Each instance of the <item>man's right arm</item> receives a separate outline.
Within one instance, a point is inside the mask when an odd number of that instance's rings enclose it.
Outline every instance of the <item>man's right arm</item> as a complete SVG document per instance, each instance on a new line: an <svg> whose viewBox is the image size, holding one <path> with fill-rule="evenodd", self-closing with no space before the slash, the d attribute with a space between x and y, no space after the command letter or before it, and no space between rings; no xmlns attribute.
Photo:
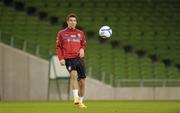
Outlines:
<svg viewBox="0 0 180 113"><path fill-rule="evenodd" d="M61 34L62 33L58 32L56 42L56 52L59 59L61 65L64 65L65 63L63 52L62 38Z"/></svg>

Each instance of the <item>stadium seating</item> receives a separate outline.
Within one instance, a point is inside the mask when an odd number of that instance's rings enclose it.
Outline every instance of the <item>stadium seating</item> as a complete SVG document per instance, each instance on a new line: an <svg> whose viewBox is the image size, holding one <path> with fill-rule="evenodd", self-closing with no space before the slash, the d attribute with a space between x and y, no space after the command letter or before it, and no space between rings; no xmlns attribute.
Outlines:
<svg viewBox="0 0 180 113"><path fill-rule="evenodd" d="M111 77L115 79L167 79L180 78L180 72L174 65L180 63L180 35L179 31L180 27L180 23L179 19L180 15L180 8L179 10L180 3L176 0L148 0L150 1L142 0L135 1L133 0L113 0L110 4L108 0L91 0L79 0L79 2L72 0L67 1L63 0L60 1L56 0L38 0L34 1L30 0L14 0L25 3L25 11L16 11L15 8L7 6L0 2L0 31L12 34L15 38L19 38L21 40L14 46L22 49L22 46L19 45L23 43L22 39L27 41L27 52L34 54L38 53L36 50L39 46L39 55L42 57L47 59L49 54L55 53L55 43L57 31L62 28L65 20L68 13L73 12L78 15L78 25L86 32L93 31L95 34L92 39L87 39L87 68L92 67L92 77L100 80L105 79L103 82L110 83ZM99 43L98 36L98 30L103 25L109 25L113 30L113 34L110 40L104 43ZM26 14L26 7L31 6L36 7L37 11L33 17ZM45 11L48 15L46 20L42 21L38 19L38 12ZM57 16L58 18L58 23L53 26L50 22L50 17ZM130 53L126 53L123 47L130 44L134 50ZM121 44L119 48L113 48L110 44L111 41L117 41ZM158 62L152 62L148 55L156 54L158 57ZM136 50L145 50L145 56L141 58L136 54ZM165 59L170 59L171 63L171 67L166 67L162 61Z"/></svg>

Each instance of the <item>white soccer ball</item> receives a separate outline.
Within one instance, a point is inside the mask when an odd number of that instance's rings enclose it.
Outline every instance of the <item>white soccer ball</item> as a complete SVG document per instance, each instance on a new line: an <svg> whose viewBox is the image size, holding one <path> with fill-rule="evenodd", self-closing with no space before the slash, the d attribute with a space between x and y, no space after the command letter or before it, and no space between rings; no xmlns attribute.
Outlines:
<svg viewBox="0 0 180 113"><path fill-rule="evenodd" d="M112 33L112 29L108 26L102 26L99 30L99 36L102 38L107 38L111 37Z"/></svg>

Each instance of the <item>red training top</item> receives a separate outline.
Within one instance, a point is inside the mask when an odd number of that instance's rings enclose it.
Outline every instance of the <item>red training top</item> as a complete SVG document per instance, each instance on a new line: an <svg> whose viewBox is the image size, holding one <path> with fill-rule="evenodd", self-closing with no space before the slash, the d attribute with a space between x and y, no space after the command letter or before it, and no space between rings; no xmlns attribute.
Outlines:
<svg viewBox="0 0 180 113"><path fill-rule="evenodd" d="M75 29L66 28L58 32L56 42L56 52L58 56L59 60L71 58L79 58L79 51L82 47L85 51L86 46L86 42L84 32L80 30L76 29Z"/></svg>

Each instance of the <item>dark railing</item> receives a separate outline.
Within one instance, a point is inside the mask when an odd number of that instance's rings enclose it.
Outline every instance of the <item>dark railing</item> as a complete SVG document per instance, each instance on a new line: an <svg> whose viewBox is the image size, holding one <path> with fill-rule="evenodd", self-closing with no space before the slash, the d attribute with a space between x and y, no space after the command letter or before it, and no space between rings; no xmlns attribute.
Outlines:
<svg viewBox="0 0 180 113"><path fill-rule="evenodd" d="M0 33L0 42L4 43L5 44L9 45L13 47L24 51L34 55L48 60L51 52L50 51L49 47L42 47L34 42L31 42L17 37L13 37L13 36L7 33L1 32Z"/></svg>

